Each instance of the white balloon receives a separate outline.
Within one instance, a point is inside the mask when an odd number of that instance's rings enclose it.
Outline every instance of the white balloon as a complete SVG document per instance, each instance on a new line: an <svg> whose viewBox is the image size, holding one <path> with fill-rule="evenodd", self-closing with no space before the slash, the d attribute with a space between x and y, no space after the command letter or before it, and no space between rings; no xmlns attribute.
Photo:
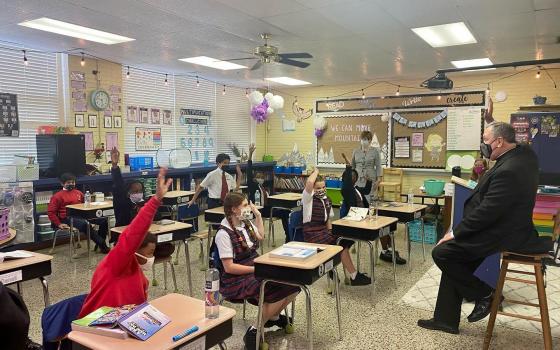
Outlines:
<svg viewBox="0 0 560 350"><path fill-rule="evenodd" d="M262 93L258 91L254 90L256 91L251 92L248 97L251 105L254 106L259 104L263 102L264 98Z"/></svg>
<svg viewBox="0 0 560 350"><path fill-rule="evenodd" d="M323 117L316 117L315 119L314 117L313 124L315 129L323 130L326 126L327 123L325 118Z"/></svg>
<svg viewBox="0 0 560 350"><path fill-rule="evenodd" d="M284 100L282 96L278 95L274 95L270 101L269 102L271 107L275 109L279 109L283 108L284 104Z"/></svg>
<svg viewBox="0 0 560 350"><path fill-rule="evenodd" d="M382 121L384 122L388 122L389 118L389 115L387 114L383 114L381 118Z"/></svg>
<svg viewBox="0 0 560 350"><path fill-rule="evenodd" d="M269 92L265 94L264 98L270 103L271 100L273 96L274 95L270 92Z"/></svg>
<svg viewBox="0 0 560 350"><path fill-rule="evenodd" d="M268 107L267 110L267 114L269 115L273 113L274 113L274 109L270 107Z"/></svg>

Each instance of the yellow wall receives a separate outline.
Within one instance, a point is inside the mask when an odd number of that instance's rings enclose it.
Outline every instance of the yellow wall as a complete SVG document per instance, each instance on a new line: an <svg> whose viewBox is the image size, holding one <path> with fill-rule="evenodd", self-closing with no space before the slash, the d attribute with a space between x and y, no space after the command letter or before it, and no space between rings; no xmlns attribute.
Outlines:
<svg viewBox="0 0 560 350"><path fill-rule="evenodd" d="M560 104L560 90L554 88L553 84L543 71L539 80L535 78L536 71L531 70L512 77L491 83L491 95L494 101L494 119L501 121L509 121L510 114L518 110L519 105L532 105L532 97L538 94L547 97L547 104ZM274 156L274 160L292 150L295 142L302 153L314 152L315 142L312 117L296 125L296 131L283 132L281 119L274 115L268 123L257 126L257 160L265 153ZM335 96L345 92L355 90L359 91L344 97L354 97L361 96L361 89L371 83L365 82L348 85L322 86L281 90L297 97L299 105L307 109L314 108L314 100L331 96ZM453 81L457 90L483 90L487 88L487 82L511 74L510 73L494 74L457 73L449 76ZM408 190L409 186L418 187L425 178L438 178L448 180L450 174L439 172L405 171L404 190ZM395 93L396 87L384 84L380 84L365 90L366 96L376 96L391 95ZM286 118L293 119L292 107L293 97L279 93L284 97ZM508 96L506 101L499 103L493 97L497 91L505 91ZM421 81L402 80L392 82L406 86L419 86ZM427 92L427 90L411 89L400 87L401 94ZM560 70L548 70L554 79L560 83ZM334 169L321 169L324 174L334 174L340 172Z"/></svg>
<svg viewBox="0 0 560 350"><path fill-rule="evenodd" d="M113 111L113 116L117 115L121 116L122 124L122 128L104 128L104 112L94 110L89 101L92 92L96 89L102 89L106 91L111 95L109 88L111 86L117 86L121 88L120 99L121 97L121 108L125 108L122 105L122 66L119 64L102 60L86 58L84 66L81 66L81 56L68 56L68 72L85 72L86 88L87 112L75 112L73 103L71 81L69 82L70 88L69 96L68 117L67 126L73 128L76 133L89 132L93 132L94 140L94 146L102 143L106 143L106 132L114 132L118 133L119 149L124 149L124 129L126 126L125 116L122 111ZM81 128L75 127L75 113L84 114L84 121L85 127ZM88 117L91 113L97 115L97 128L88 128ZM86 151L86 162L91 163L95 160L91 151ZM101 162L104 170L108 168L104 157ZM94 70L98 71L97 76L92 73ZM121 151L121 159L124 155Z"/></svg>

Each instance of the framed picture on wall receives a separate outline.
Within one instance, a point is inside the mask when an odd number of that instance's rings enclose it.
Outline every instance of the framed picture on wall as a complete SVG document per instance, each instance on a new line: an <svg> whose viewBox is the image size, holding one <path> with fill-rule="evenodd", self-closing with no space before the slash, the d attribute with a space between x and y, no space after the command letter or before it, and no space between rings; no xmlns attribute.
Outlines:
<svg viewBox="0 0 560 350"><path fill-rule="evenodd" d="M120 116L113 116L113 128L122 128L122 117Z"/></svg>
<svg viewBox="0 0 560 350"><path fill-rule="evenodd" d="M168 125L172 125L172 111L170 110L163 110L163 124Z"/></svg>
<svg viewBox="0 0 560 350"><path fill-rule="evenodd" d="M75 127L83 128L85 126L84 121L84 114L75 114Z"/></svg>
<svg viewBox="0 0 560 350"><path fill-rule="evenodd" d="M97 128L97 115L90 114L89 116L88 114L88 124L89 128Z"/></svg>
<svg viewBox="0 0 560 350"><path fill-rule="evenodd" d="M112 128L112 116L105 116L104 119L104 127L107 128Z"/></svg>

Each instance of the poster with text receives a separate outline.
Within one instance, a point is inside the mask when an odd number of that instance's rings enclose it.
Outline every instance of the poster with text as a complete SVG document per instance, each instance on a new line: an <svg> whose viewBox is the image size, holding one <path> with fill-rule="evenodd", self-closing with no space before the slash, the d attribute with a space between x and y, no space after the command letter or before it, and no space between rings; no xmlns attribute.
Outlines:
<svg viewBox="0 0 560 350"><path fill-rule="evenodd" d="M135 131L135 147L137 151L154 151L160 149L162 141L160 128L145 128L137 127Z"/></svg>
<svg viewBox="0 0 560 350"><path fill-rule="evenodd" d="M127 121L133 123L138 123L138 107L136 106L128 106L127 109Z"/></svg>
<svg viewBox="0 0 560 350"><path fill-rule="evenodd" d="M152 108L151 111L151 124L161 124L161 118L160 109L156 108Z"/></svg>
<svg viewBox="0 0 560 350"><path fill-rule="evenodd" d="M139 122L144 124L148 124L149 122L149 109L144 107L140 107L138 108L139 114Z"/></svg>
<svg viewBox="0 0 560 350"><path fill-rule="evenodd" d="M20 127L16 94L0 93L0 137L19 137Z"/></svg>

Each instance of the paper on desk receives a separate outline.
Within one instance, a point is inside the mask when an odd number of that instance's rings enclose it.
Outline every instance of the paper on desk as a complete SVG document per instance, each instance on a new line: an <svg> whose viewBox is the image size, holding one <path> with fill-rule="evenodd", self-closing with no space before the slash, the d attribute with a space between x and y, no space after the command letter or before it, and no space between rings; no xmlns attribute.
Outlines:
<svg viewBox="0 0 560 350"><path fill-rule="evenodd" d="M108 204L108 203L104 201L102 202L92 202L91 205L94 205L99 206Z"/></svg>
<svg viewBox="0 0 560 350"><path fill-rule="evenodd" d="M347 215L344 219L346 219L352 221L361 221L365 219L367 217L368 213L368 208L351 207Z"/></svg>
<svg viewBox="0 0 560 350"><path fill-rule="evenodd" d="M5 260L13 259L28 258L33 256L34 255L30 253L25 251L18 250L4 253L0 253L0 262L2 262Z"/></svg>

